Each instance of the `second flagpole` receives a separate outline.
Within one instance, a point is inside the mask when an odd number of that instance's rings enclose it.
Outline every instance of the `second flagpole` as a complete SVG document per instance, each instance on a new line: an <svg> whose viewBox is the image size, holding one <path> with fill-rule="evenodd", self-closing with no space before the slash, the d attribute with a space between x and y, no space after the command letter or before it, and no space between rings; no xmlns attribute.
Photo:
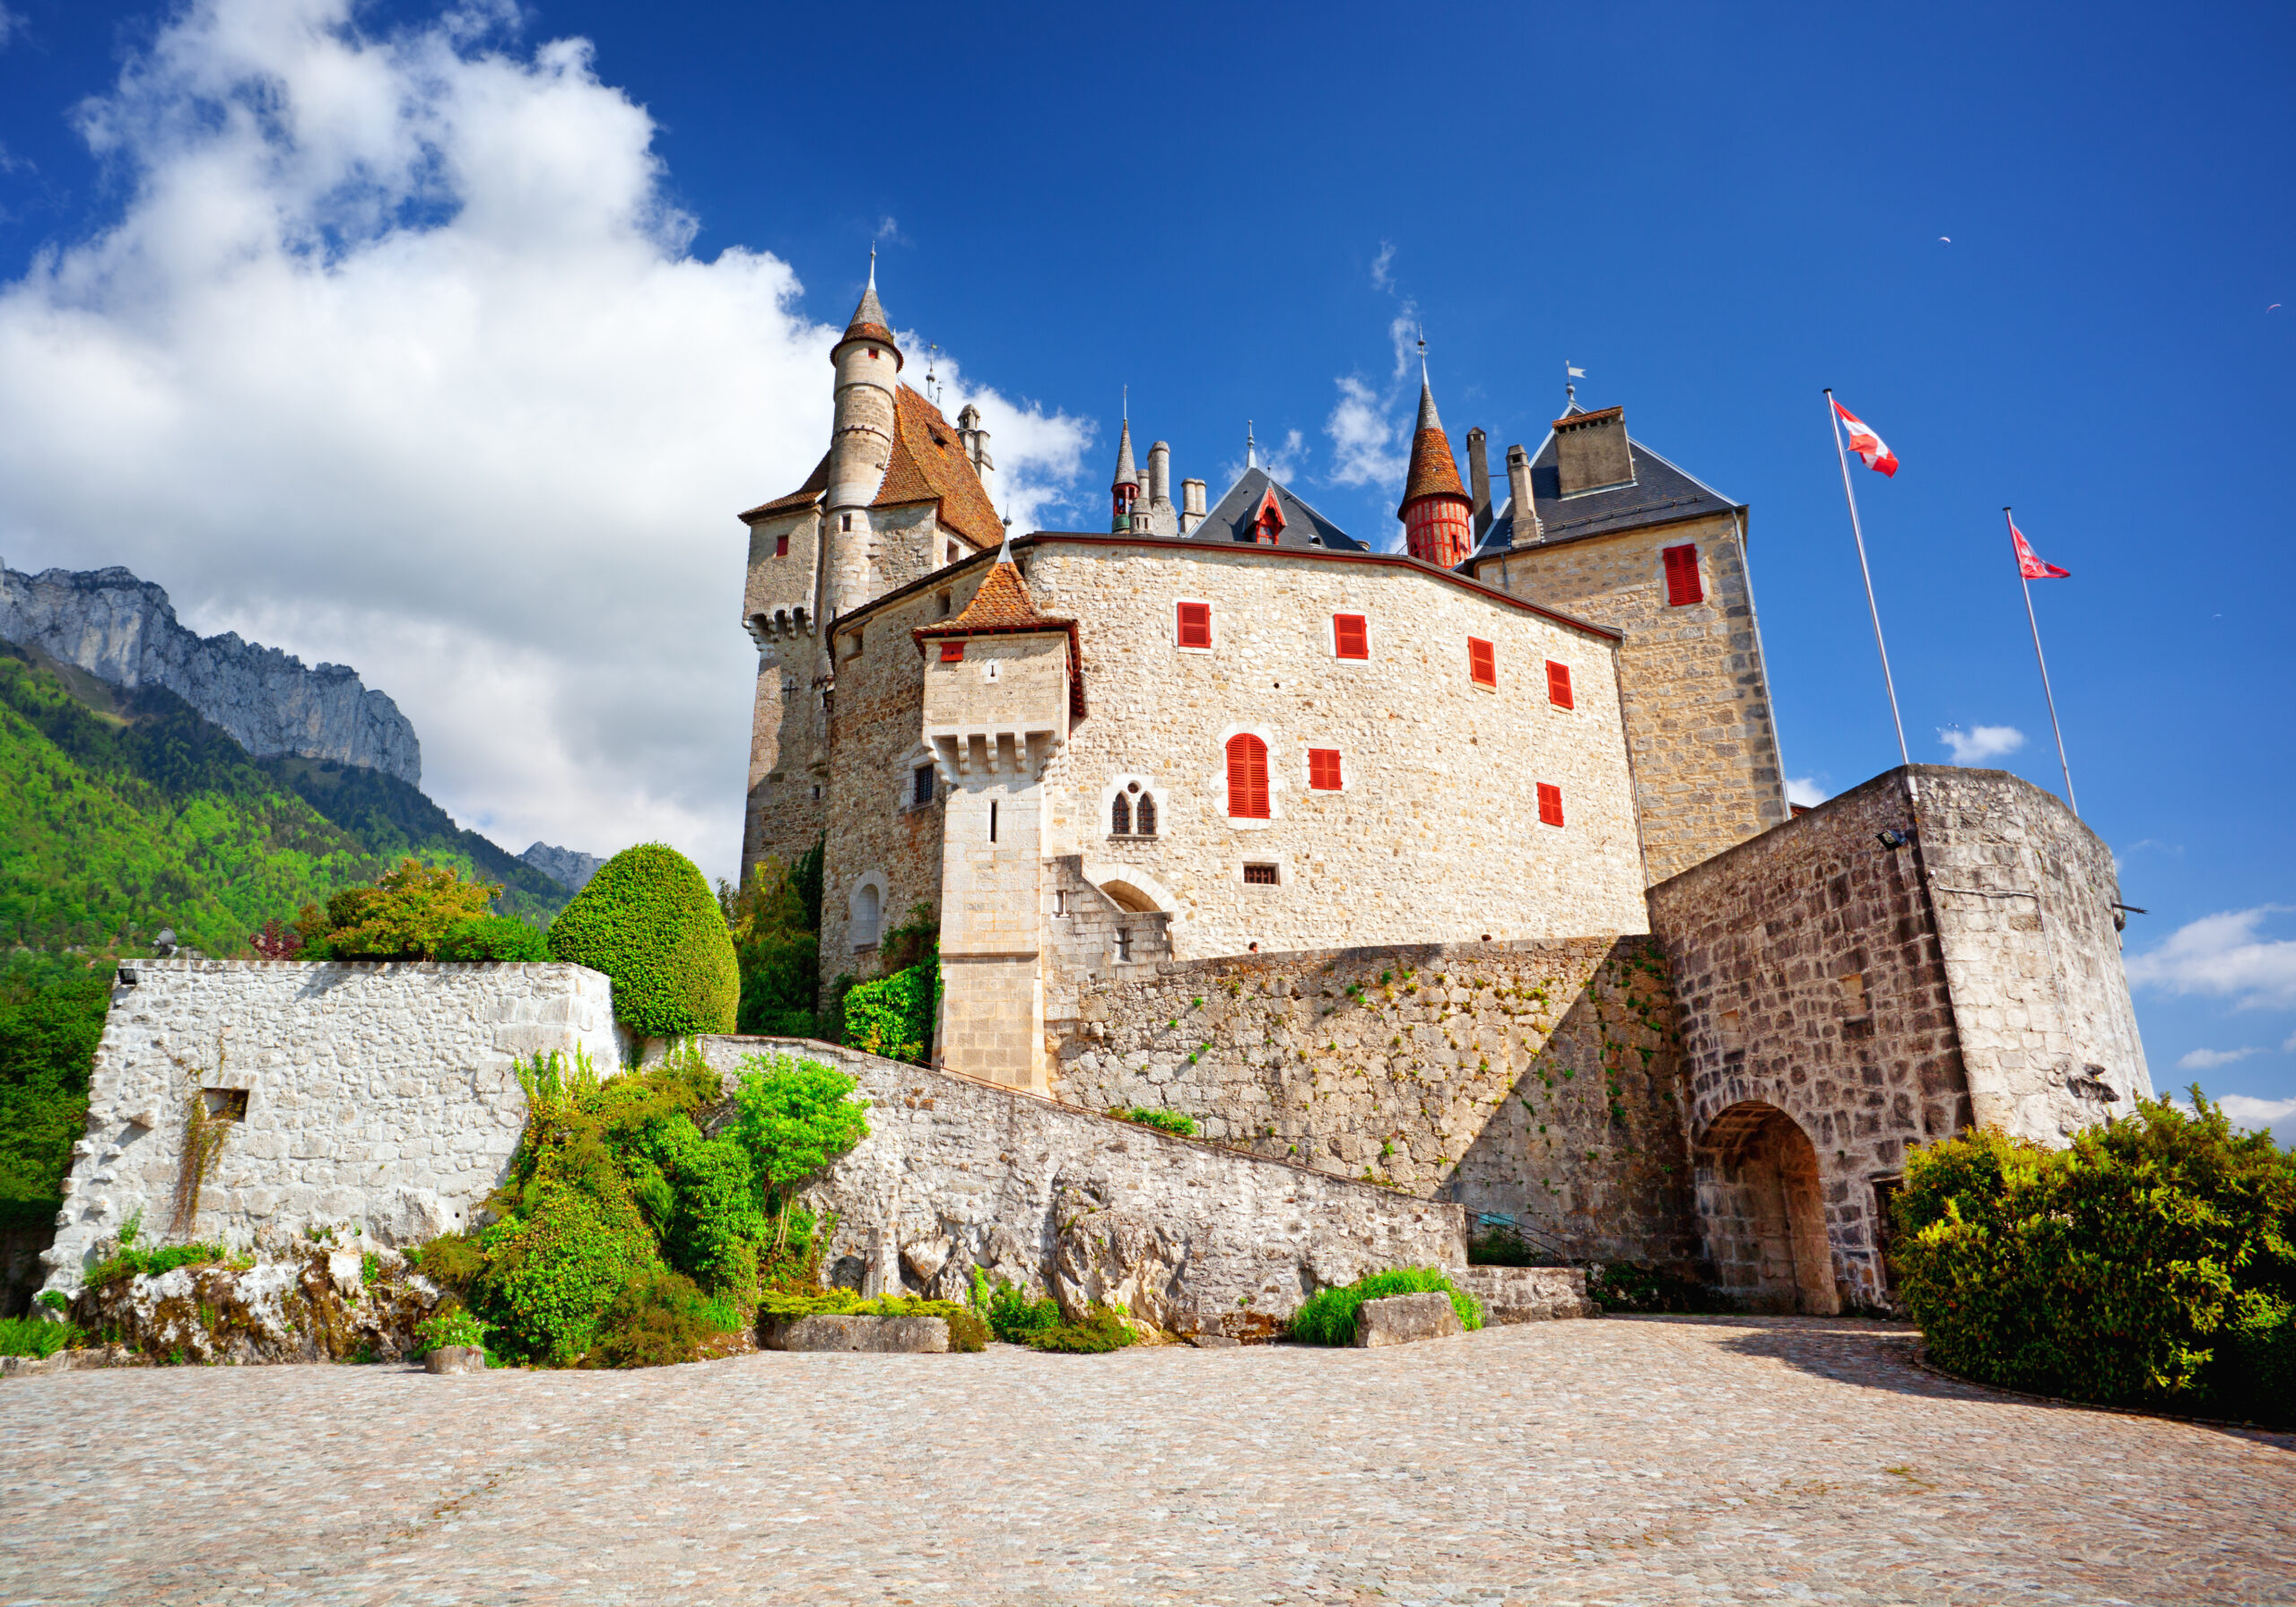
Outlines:
<svg viewBox="0 0 2296 1607"><path fill-rule="evenodd" d="M1831 388L1823 387L1830 423L1836 443L1855 539L1867 596L1902 762L1909 768L1910 762L1876 604L1852 483Z"/></svg>
<svg viewBox="0 0 2296 1607"><path fill-rule="evenodd" d="M2069 766L2042 650L2030 589L2030 578L2026 573L2022 553L2016 553L2021 583L2047 703L2051 717L2053 733L2059 751L2061 771L2066 781L2067 803L2077 817L2079 811L2069 773ZM2004 506L2005 520L2013 536L2013 552L2016 545L2017 536L2011 508Z"/></svg>

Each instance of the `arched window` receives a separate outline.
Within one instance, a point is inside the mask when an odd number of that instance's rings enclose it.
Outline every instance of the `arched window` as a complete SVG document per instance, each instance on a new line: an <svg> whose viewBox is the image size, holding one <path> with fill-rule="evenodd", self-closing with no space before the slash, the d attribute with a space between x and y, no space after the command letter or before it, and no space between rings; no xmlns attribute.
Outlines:
<svg viewBox="0 0 2296 1607"><path fill-rule="evenodd" d="M1132 831L1132 814L1129 802L1126 795L1120 792L1114 798L1111 813L1111 832L1116 835L1129 835Z"/></svg>
<svg viewBox="0 0 2296 1607"><path fill-rule="evenodd" d="M883 895L874 883L865 883L854 891L851 907L850 935L852 946L857 950L873 947L878 942Z"/></svg>
<svg viewBox="0 0 2296 1607"><path fill-rule="evenodd" d="M1156 807L1152 795L1144 791L1137 797L1135 819L1136 834L1144 837L1152 837L1157 834Z"/></svg>
<svg viewBox="0 0 2296 1607"><path fill-rule="evenodd" d="M1265 820L1270 818L1266 744L1257 736L1246 732L1231 738L1226 746L1228 781L1228 812L1231 818Z"/></svg>

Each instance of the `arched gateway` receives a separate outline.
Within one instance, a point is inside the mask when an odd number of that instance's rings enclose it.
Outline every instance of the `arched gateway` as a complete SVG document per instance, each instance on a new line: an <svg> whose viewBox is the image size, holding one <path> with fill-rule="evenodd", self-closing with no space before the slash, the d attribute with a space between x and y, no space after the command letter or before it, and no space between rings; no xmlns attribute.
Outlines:
<svg viewBox="0 0 2296 1607"><path fill-rule="evenodd" d="M1806 1133L1786 1112L1763 1101L1747 1100L1727 1108L1710 1122L1699 1147L1700 1189L1710 1253L1725 1286L1756 1310L1833 1316L1839 1308L1815 1150Z"/></svg>

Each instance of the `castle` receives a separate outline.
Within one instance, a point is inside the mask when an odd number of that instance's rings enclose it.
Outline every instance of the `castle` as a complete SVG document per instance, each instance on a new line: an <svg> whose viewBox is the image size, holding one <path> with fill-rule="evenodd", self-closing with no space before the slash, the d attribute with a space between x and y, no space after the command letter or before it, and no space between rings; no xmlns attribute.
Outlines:
<svg viewBox="0 0 2296 1607"><path fill-rule="evenodd" d="M1908 766L1806 812L1788 810L1747 560L1747 510L1630 435L1622 409L1570 406L1535 450L1509 446L1497 503L1483 431L1468 430L1464 482L1425 376L1399 517L1405 551L1374 552L1256 465L1211 505L1198 479L1172 501L1168 446L1150 446L1144 480L1125 421L1105 531L1008 533L995 513L989 431L970 406L952 424L911 386L874 277L832 354L835 422L826 455L801 487L752 508L743 621L760 654L742 870L823 844L822 980L874 975L879 938L918 905L938 913L944 999L935 1058L949 1070L1094 1109L1148 1102L1188 1111L1227 1142L1448 1199L1569 1254L1692 1263L1756 1306L1820 1311L1888 1303L1885 1204L1909 1145L1985 1123L2050 1142L2152 1091L2118 953L2122 910L2110 853L2057 798L2004 773ZM1567 1110L1558 1089L1608 1092Z"/></svg>

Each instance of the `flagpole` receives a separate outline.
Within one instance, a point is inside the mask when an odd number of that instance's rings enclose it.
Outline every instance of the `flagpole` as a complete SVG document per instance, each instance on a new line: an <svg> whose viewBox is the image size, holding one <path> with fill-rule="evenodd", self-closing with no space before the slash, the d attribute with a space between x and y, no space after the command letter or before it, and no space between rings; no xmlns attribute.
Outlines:
<svg viewBox="0 0 2296 1607"><path fill-rule="evenodd" d="M2026 576L2022 558L2015 551L2015 530L2010 507L2004 506L2005 519L2013 535L2013 557L2018 557L2018 569L2045 695L2060 757L2060 767L2066 782L2068 804L2078 816L2078 806L2070 777L2068 763L2047 670L2030 591L2030 578Z"/></svg>
<svg viewBox="0 0 2296 1607"><path fill-rule="evenodd" d="M1909 768L1910 762L1876 604L1846 454L1831 388L1822 387L1828 404L1828 415L1836 443L1855 540L1867 596L1902 762Z"/></svg>

